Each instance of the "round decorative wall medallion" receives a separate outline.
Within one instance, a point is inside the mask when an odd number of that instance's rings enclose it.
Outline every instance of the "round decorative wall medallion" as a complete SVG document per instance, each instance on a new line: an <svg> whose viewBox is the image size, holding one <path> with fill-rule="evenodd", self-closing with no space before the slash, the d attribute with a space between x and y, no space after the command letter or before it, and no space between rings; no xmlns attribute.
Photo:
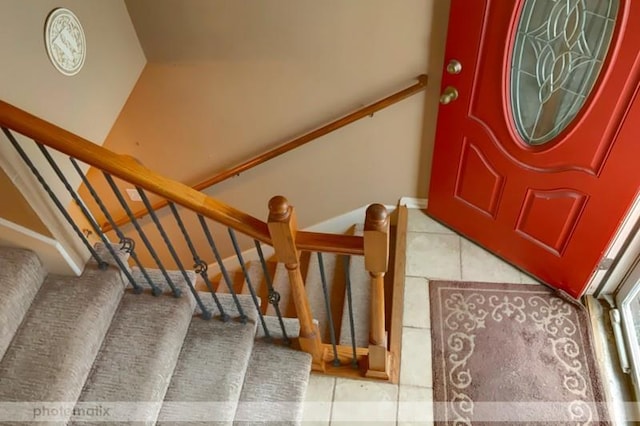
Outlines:
<svg viewBox="0 0 640 426"><path fill-rule="evenodd" d="M45 25L45 43L47 52L50 59L55 68L63 74L69 76L77 74L81 69L84 63L86 55L86 43L83 29L78 19L74 13L65 8L56 8L48 16Z"/></svg>

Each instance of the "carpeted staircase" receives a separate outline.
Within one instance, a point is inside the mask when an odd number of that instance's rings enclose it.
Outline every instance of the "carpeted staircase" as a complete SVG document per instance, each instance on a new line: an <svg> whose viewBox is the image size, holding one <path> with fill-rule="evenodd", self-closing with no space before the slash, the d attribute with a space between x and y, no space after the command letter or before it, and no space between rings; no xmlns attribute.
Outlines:
<svg viewBox="0 0 640 426"><path fill-rule="evenodd" d="M114 420L99 419L101 424L122 424L127 419L136 419L142 424L174 424L177 420L204 421L215 424L258 423L274 419L279 424L299 424L302 413L302 405L310 371L310 357L302 352L265 342L257 325L257 312L250 297L242 294L237 296L248 318L246 324L236 320L222 322L215 318L207 321L200 318L181 274L172 273L174 279L183 289L183 298L173 298L168 291L159 297L146 293L136 295L125 289L126 282L115 266L101 271L90 261L81 277L47 276L35 254L25 250L0 247L0 402L60 402L81 407L85 404L116 403L117 411L109 413ZM92 418L77 418L66 412L50 419L52 423L88 424ZM224 309L234 318L239 317L232 297L227 294L218 294ZM200 293L202 300L217 315L216 306L210 294ZM165 287L158 271L151 271L157 285ZM295 320L288 323L287 333L295 335ZM26 413L19 410L14 413L17 421ZM140 272L133 268L132 274L137 277ZM276 323L273 318L266 317L270 324Z"/></svg>

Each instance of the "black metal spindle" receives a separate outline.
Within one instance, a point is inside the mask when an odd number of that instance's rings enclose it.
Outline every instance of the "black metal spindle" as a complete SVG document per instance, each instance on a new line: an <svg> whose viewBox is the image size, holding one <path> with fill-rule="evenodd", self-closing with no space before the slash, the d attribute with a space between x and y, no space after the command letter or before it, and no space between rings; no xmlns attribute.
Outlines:
<svg viewBox="0 0 640 426"><path fill-rule="evenodd" d="M162 238L178 268L182 274L196 302L200 308L202 313L202 318L207 320L212 318L212 314L206 307L202 301L194 287L192 282L179 258L179 257L153 209L145 192L140 187L135 187L142 200L150 216Z"/></svg>
<svg viewBox="0 0 640 426"><path fill-rule="evenodd" d="M71 186L53 158L51 156L46 148L42 145L38 143L38 147L49 164L64 186L67 191L78 206L85 217L99 237L115 261L122 272L133 287L134 293L139 294L143 291L142 287L137 284L127 268L113 248L101 229L76 192Z"/></svg>
<svg viewBox="0 0 640 426"><path fill-rule="evenodd" d="M230 228L228 228L228 232L230 237L237 257L240 263L241 269L245 278L248 288L257 310L263 329L265 333L265 338L270 340L271 338L269 331L260 308L260 304L257 297L254 287L249 274L241 251L236 238L235 232Z"/></svg>
<svg viewBox="0 0 640 426"><path fill-rule="evenodd" d="M91 245L85 236L73 220L62 204L46 182L38 170L28 157L11 132L2 126L2 130L25 163L54 203L56 207L64 217L66 221L70 224L74 231L76 233L97 263L99 268L103 270L107 268L108 264L103 260Z"/></svg>
<svg viewBox="0 0 640 426"><path fill-rule="evenodd" d="M159 258L156 252L125 200L113 179L108 173L103 172L103 174L114 194L125 211L130 221L133 225L148 251L151 255L172 291L173 294L176 298L181 296L181 289L176 286L171 279Z"/></svg>
<svg viewBox="0 0 640 426"><path fill-rule="evenodd" d="M223 262L219 252L208 225L204 217L200 213L198 216L198 220L206 238L213 253L220 268L220 272L225 283L231 294L235 294L235 293L229 272Z"/></svg>
<svg viewBox="0 0 640 426"><path fill-rule="evenodd" d="M329 324L327 325L329 326L330 338L333 349L334 354L334 358L332 362L334 366L340 366L340 361L338 356L337 347L337 342L332 312L331 309L330 299L326 277L322 253L317 251L317 256L321 278L322 286L324 297L325 307Z"/></svg>
<svg viewBox="0 0 640 426"><path fill-rule="evenodd" d="M159 296L163 291L157 286L153 282L146 270L141 263L135 251L135 243L129 238L127 238L117 225L108 210L87 178L74 158L70 157L69 158L73 166L96 203L116 234L122 245L122 249L128 251L131 257L134 261L151 288L153 296Z"/></svg>
<svg viewBox="0 0 640 426"><path fill-rule="evenodd" d="M357 359L356 347L355 332L355 328L353 315L352 300L352 296L350 274L350 256L345 256L343 257L345 276L346 289L347 301L347 307L350 329L351 340L352 346L352 359L351 364L353 368L358 368Z"/></svg>
<svg viewBox="0 0 640 426"><path fill-rule="evenodd" d="M286 344L292 343L287 334L286 329L279 305L280 295L273 287L272 279L267 267L266 261L259 241L253 240L259 257L268 291L268 301L273 306L280 325L283 336L283 339Z"/></svg>
<svg viewBox="0 0 640 426"><path fill-rule="evenodd" d="M207 272L208 268L207 264L199 256L196 250L174 203L170 201L168 204L173 215L184 237L190 251L191 251L194 262L194 268L201 276L208 288L218 309L221 314L220 318L224 321L229 320L225 313L223 317L224 310L216 294ZM239 312L244 316L244 315L239 304L238 305Z"/></svg>

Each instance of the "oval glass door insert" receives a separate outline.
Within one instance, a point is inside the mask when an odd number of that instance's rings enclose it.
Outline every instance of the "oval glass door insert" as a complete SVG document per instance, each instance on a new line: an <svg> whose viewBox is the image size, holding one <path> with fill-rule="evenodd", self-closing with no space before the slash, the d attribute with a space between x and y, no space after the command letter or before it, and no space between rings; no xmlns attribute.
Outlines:
<svg viewBox="0 0 640 426"><path fill-rule="evenodd" d="M529 145L541 145L550 141L571 123L585 103L597 79L611 41L620 0L525 0L519 23L516 30L510 84L512 113L516 128L521 138Z"/></svg>

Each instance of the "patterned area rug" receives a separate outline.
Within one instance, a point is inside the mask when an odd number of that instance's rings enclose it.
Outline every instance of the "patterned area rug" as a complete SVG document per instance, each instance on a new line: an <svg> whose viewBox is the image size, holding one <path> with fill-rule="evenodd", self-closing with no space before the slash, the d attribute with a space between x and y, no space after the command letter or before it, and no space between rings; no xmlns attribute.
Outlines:
<svg viewBox="0 0 640 426"><path fill-rule="evenodd" d="M509 424L520 423L586 425L608 424L608 414L604 400L604 393L594 357L587 314L581 307L558 297L544 286L536 285L433 281L430 285L434 390L434 412L436 424L467 425L480 425L499 421Z"/></svg>

